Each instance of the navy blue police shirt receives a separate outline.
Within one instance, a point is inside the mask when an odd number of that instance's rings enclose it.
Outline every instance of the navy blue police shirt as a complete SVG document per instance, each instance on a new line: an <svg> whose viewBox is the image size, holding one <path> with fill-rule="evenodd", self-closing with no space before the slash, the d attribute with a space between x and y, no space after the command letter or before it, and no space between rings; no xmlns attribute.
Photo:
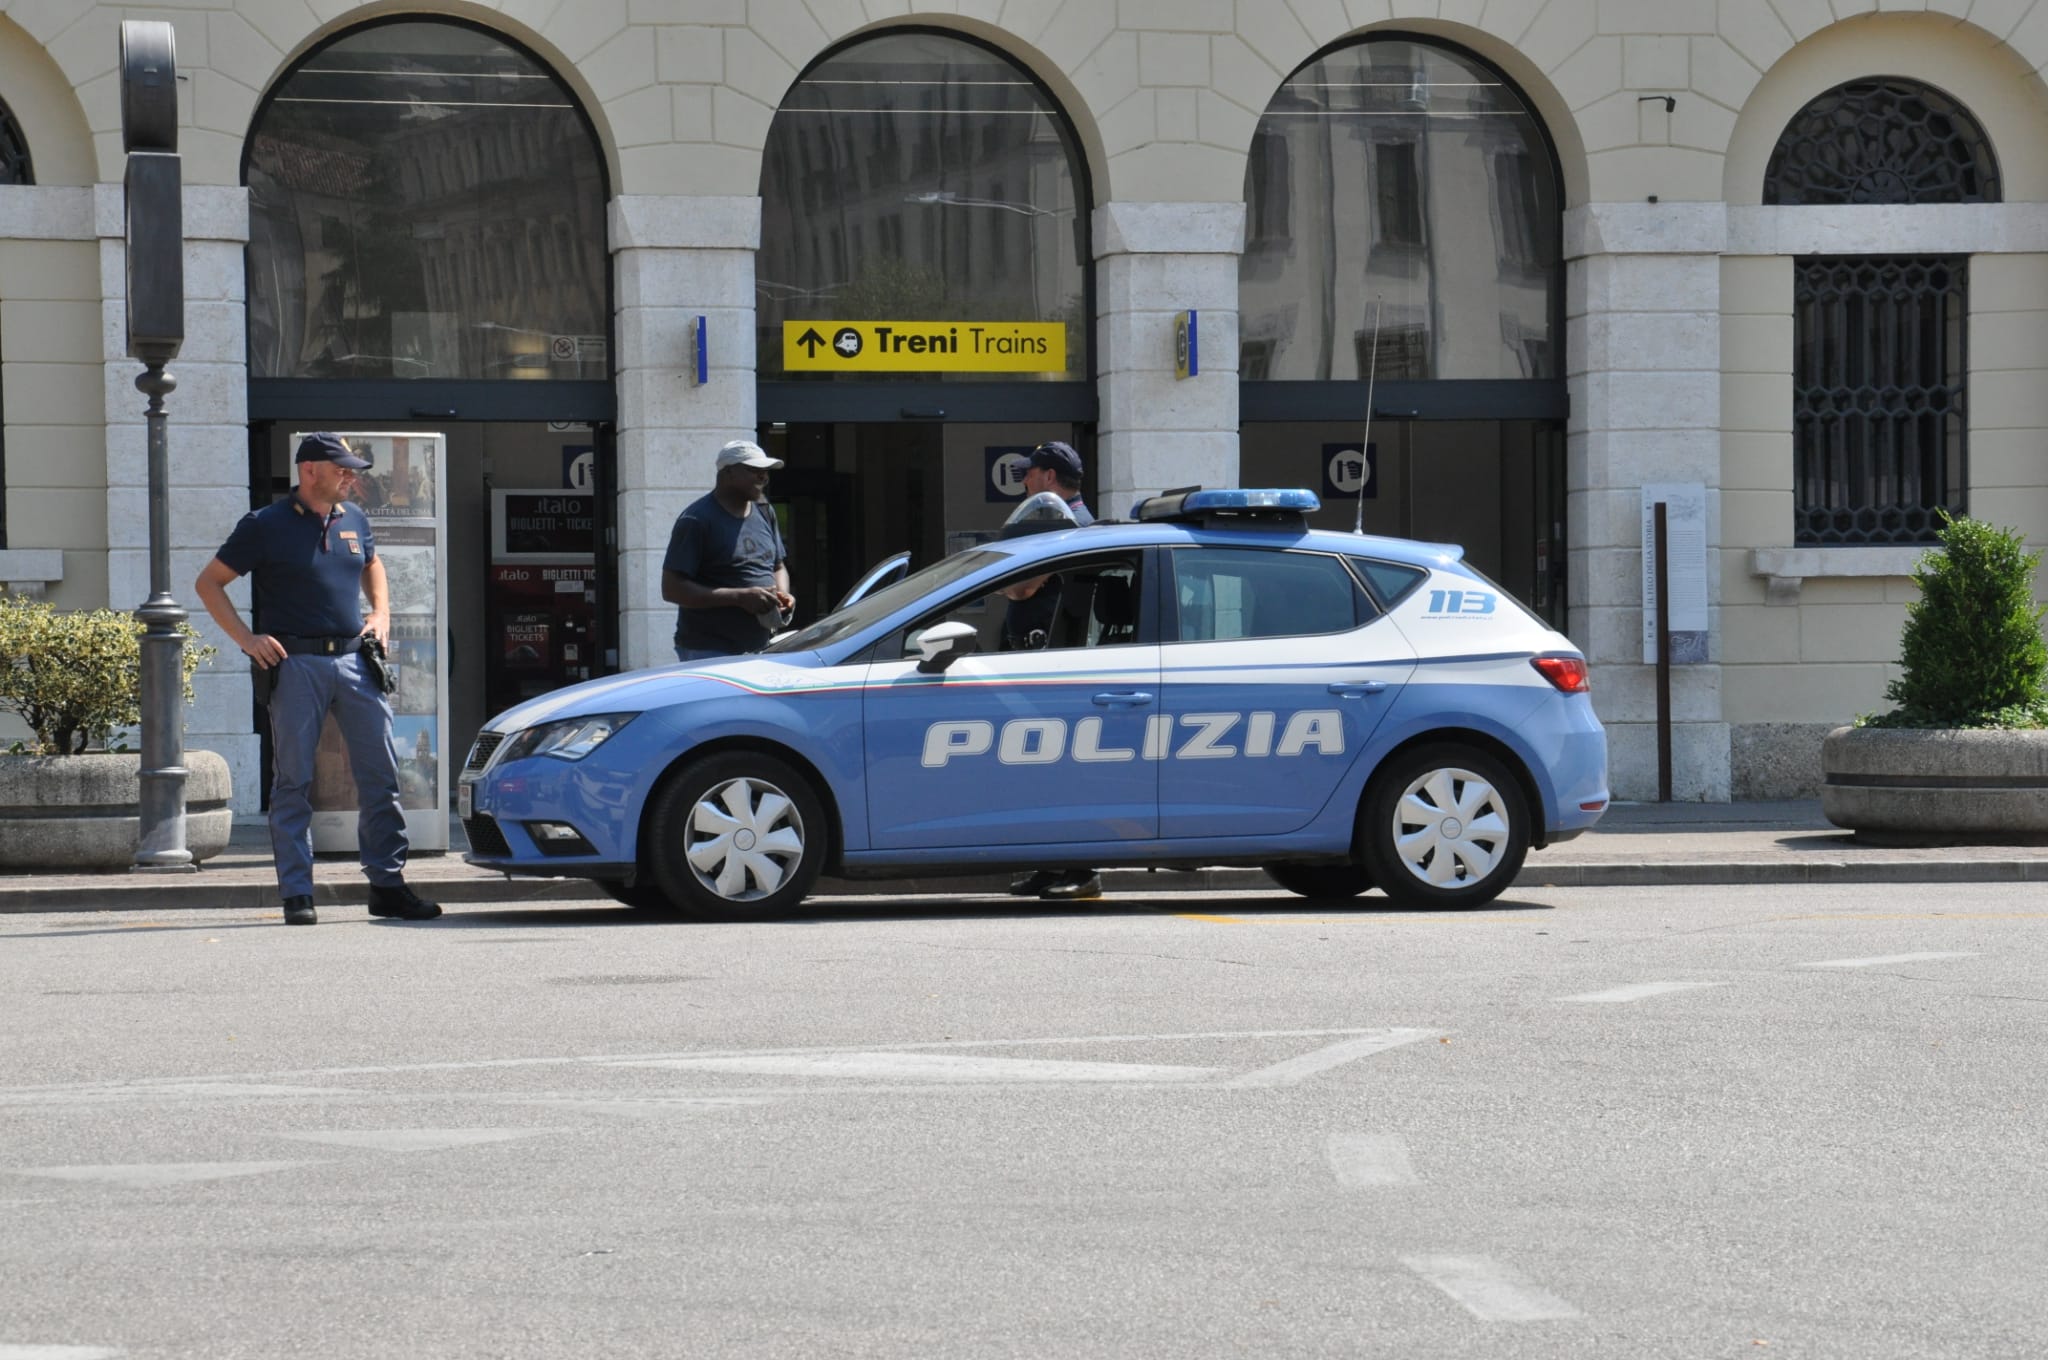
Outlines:
<svg viewBox="0 0 2048 1360"><path fill-rule="evenodd" d="M303 503L295 490L283 500L243 516L216 557L237 574L253 574L255 626L260 633L302 637L354 636L363 626L360 583L363 570L377 556L369 519L358 505L344 501L331 516L323 516Z"/></svg>
<svg viewBox="0 0 2048 1360"><path fill-rule="evenodd" d="M662 567L710 588L777 587L776 568L787 558L774 511L766 502L755 502L746 518L736 518L719 504L714 493L708 493L682 510L675 524ZM776 617L773 611L762 617L736 605L711 608L679 608L675 645L685 649L745 653L759 650L772 637Z"/></svg>

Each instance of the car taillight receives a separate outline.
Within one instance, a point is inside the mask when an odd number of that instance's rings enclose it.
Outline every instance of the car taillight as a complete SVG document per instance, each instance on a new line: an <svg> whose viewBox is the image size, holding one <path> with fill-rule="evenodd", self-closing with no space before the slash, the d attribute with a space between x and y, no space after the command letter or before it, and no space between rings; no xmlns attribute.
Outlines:
<svg viewBox="0 0 2048 1360"><path fill-rule="evenodd" d="M1589 671L1585 660L1576 657L1540 656L1532 659L1531 665L1559 691L1566 693L1584 693L1589 691Z"/></svg>

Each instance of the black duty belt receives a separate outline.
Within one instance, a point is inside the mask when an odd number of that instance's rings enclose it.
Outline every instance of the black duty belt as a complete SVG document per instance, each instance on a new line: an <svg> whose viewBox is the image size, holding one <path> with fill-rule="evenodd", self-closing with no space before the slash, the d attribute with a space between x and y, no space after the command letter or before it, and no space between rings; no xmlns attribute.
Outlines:
<svg viewBox="0 0 2048 1360"><path fill-rule="evenodd" d="M272 634L288 654L337 656L355 653L361 648L362 635L312 637Z"/></svg>

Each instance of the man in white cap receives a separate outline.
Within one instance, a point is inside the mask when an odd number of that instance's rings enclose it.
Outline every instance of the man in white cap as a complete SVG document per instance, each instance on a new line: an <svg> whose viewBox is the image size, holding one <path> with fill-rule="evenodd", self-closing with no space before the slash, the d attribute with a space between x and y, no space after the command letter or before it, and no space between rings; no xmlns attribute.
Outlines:
<svg viewBox="0 0 2048 1360"><path fill-rule="evenodd" d="M675 522L662 570L662 599L679 607L674 643L677 659L682 662L760 651L794 607L784 545L773 510L766 498L770 472L785 465L749 440L733 440L718 450L714 489L685 508Z"/></svg>

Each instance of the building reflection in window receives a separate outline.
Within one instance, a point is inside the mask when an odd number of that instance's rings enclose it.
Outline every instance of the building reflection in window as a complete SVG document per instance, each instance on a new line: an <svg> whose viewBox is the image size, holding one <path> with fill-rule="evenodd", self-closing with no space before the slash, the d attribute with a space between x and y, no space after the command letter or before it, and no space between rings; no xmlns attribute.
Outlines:
<svg viewBox="0 0 2048 1360"><path fill-rule="evenodd" d="M1560 198L1554 159L1535 116L1502 77L1469 56L1410 39L1377 39L1333 51L1295 71L1270 101L1254 138L1246 178L1248 233L1239 273L1245 380L1357 380L1366 378L1378 303L1380 379L1550 379L1560 377L1554 330L1560 322L1562 287Z"/></svg>
<svg viewBox="0 0 2048 1360"><path fill-rule="evenodd" d="M250 191L249 360L253 378L604 379L607 375L606 185L599 148L571 93L532 57L481 29L449 22L403 21L360 28L311 54L281 82L260 112L247 152L246 180Z"/></svg>
<svg viewBox="0 0 2048 1360"><path fill-rule="evenodd" d="M828 374L784 374L781 335L784 320L925 320L1067 322L1066 374L954 374L971 379L1086 378L1088 352L1086 217L1077 148L1067 121L1040 86L1004 56L959 37L916 30L856 42L821 61L793 86L774 118L764 153L762 245L757 260L758 363L762 376L830 379Z"/></svg>

